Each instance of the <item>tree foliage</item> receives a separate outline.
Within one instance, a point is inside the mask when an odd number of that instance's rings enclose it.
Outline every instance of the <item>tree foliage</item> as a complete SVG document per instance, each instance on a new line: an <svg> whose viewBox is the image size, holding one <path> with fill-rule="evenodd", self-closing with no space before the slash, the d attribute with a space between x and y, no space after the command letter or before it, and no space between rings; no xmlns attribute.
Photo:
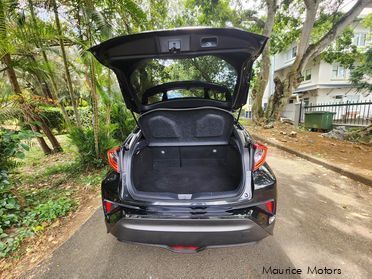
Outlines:
<svg viewBox="0 0 372 279"><path fill-rule="evenodd" d="M357 65L351 69L350 78L350 80L355 87L360 91L365 90L368 92L372 92L372 86L371 82L372 78L372 48L370 47L369 47L365 55L362 55L360 60L359 60Z"/></svg>

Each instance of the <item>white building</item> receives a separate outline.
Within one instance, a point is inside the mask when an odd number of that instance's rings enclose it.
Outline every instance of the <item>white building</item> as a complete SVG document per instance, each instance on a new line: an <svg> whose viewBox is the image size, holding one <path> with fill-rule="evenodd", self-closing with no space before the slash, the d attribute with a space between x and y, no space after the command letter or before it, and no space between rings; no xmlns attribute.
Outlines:
<svg viewBox="0 0 372 279"><path fill-rule="evenodd" d="M294 104L297 98L305 104L319 104L352 101L361 101L372 100L372 92L359 92L351 84L349 80L349 71L337 63L329 64L318 58L307 64L303 73L303 80L290 99L282 116L291 119L293 116ZM268 102L269 97L274 91L274 85L273 80L275 76L279 74L292 64L295 60L297 47L295 42L286 50L277 54L271 58L271 71L269 79L269 83L266 89L263 99L263 107L265 108ZM364 27L360 24L357 24L354 29L354 38L353 43L360 48L364 49L368 47L372 42L371 30ZM248 101L247 108L248 110L251 104Z"/></svg>

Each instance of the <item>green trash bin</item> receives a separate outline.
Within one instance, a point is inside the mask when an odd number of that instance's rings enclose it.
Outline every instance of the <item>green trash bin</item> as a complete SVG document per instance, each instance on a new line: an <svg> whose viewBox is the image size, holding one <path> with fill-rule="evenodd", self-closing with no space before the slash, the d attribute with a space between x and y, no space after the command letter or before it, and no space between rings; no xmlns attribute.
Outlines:
<svg viewBox="0 0 372 279"><path fill-rule="evenodd" d="M305 112L305 128L310 129L314 129L331 130L332 128L332 124L334 112L324 111L314 111L310 112Z"/></svg>

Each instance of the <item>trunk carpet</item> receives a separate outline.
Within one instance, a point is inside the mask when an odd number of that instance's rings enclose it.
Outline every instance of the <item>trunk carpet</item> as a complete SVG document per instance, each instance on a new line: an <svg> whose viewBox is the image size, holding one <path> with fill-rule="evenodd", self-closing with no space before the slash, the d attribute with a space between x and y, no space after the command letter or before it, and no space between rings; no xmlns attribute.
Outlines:
<svg viewBox="0 0 372 279"><path fill-rule="evenodd" d="M150 192L169 192L179 194L191 194L201 192L217 192L234 190L239 184L240 180L240 175L229 173L225 165L221 164L213 164L209 166L207 165L184 166L180 167L165 167L148 170L144 174L139 177L139 181L136 184L136 188L141 191Z"/></svg>

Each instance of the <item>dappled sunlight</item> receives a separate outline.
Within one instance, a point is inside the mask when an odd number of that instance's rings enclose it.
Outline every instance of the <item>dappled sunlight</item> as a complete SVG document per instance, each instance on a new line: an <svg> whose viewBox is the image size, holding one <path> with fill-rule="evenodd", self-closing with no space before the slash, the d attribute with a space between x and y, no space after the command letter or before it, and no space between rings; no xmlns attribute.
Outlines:
<svg viewBox="0 0 372 279"><path fill-rule="evenodd" d="M335 228L351 236L359 235L359 236L364 238L368 241L372 241L372 232L366 226L362 226L357 224L347 224L331 218L328 223Z"/></svg>
<svg viewBox="0 0 372 279"><path fill-rule="evenodd" d="M372 219L370 215L372 211L370 189L366 186L309 162L272 148L273 155L269 162L275 173L278 180L278 219L275 237L281 244L283 248L296 266L301 263L321 265L330 265L341 266L344 270L343 274L349 274L359 278L366 278L368 271L362 266L368 266L370 252L367 243L371 243ZM290 234L282 234L288 230ZM356 253L354 249L360 247ZM285 154L286 159L280 155ZM282 203L288 205L283 207Z"/></svg>

